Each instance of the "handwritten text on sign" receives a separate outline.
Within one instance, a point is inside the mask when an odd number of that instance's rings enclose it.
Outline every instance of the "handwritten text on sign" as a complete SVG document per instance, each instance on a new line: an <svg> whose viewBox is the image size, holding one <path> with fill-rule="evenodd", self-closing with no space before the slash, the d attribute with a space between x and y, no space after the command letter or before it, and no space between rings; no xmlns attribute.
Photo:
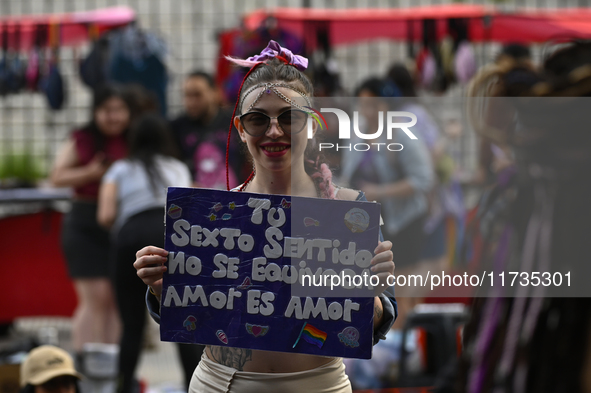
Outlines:
<svg viewBox="0 0 591 393"><path fill-rule="evenodd" d="M373 325L373 297L335 297L301 295L303 276L319 277L347 271L353 274L367 273L378 237L379 205L367 202L342 201L197 189L168 188L165 247L169 252L167 270L164 276L161 316L161 336L163 340L286 352L294 352L330 356L369 358L371 354ZM314 289L326 292L327 288L308 289L310 295Z"/></svg>

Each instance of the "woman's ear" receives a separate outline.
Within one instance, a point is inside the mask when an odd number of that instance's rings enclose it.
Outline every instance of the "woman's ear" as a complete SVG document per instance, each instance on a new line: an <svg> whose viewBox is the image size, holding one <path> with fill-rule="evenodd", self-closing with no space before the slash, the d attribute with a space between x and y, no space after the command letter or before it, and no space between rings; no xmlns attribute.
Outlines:
<svg viewBox="0 0 591 393"><path fill-rule="evenodd" d="M233 120L234 125L237 130L242 141L242 142L246 143L246 140L245 133L242 127L239 116L235 116Z"/></svg>

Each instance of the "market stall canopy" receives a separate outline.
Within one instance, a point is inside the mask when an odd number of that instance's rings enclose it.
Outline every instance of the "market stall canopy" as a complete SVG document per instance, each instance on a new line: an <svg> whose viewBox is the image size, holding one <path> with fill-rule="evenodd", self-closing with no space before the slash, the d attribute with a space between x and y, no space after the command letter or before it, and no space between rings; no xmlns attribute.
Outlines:
<svg viewBox="0 0 591 393"><path fill-rule="evenodd" d="M502 11L491 6L460 4L418 7L382 9L347 9L279 8L255 11L244 16L244 26L249 30L254 30L270 17L276 18L279 28L288 30L303 39L309 32L311 26L324 26L333 45L351 44L360 41L381 38L400 40L418 40L422 39L422 24L411 21L435 20L436 35L440 40L447 32L449 19L466 19L468 23L468 34L470 41L523 42L523 43L544 42L559 38L591 38L591 9L587 8Z"/></svg>
<svg viewBox="0 0 591 393"><path fill-rule="evenodd" d="M56 14L28 15L14 15L0 18L0 32L5 41L8 48L20 50L28 50L35 44L44 46L49 45L53 42L57 43L61 46L74 46L86 41L94 35L97 36L108 30L129 24L134 21L136 16L134 10L125 6L120 6L90 11ZM43 35L43 40L39 42L38 28L46 28L51 26L49 34Z"/></svg>
<svg viewBox="0 0 591 393"><path fill-rule="evenodd" d="M506 42L517 41L527 43L538 43L567 38L574 39L591 39L591 8L572 8L570 9L546 9L517 11L513 13L498 13L493 16L490 30L488 33L482 30L472 32L480 35L474 35L476 39L485 40L489 39L493 41Z"/></svg>

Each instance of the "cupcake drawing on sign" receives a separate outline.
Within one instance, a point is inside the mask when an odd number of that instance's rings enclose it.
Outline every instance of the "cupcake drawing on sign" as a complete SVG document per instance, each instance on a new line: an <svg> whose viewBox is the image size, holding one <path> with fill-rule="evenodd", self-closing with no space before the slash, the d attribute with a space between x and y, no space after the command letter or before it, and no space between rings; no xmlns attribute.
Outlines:
<svg viewBox="0 0 591 393"><path fill-rule="evenodd" d="M177 219L181 217L182 213L182 208L174 204L171 204L169 208L167 213L169 217L173 219Z"/></svg>
<svg viewBox="0 0 591 393"><path fill-rule="evenodd" d="M358 208L353 208L348 211L345 215L344 220L346 226L354 233L359 233L363 232L368 228L369 224L369 214L365 210Z"/></svg>

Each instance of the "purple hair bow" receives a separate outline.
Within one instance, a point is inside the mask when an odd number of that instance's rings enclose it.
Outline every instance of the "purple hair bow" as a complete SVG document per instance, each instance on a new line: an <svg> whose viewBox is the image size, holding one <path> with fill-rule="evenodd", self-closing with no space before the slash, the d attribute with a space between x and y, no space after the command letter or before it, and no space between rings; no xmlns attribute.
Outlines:
<svg viewBox="0 0 591 393"><path fill-rule="evenodd" d="M298 70L302 71L307 69L308 65L308 59L302 56L293 54L289 49L283 48L275 41L271 40L266 48L258 55L252 56L245 60L249 61L253 61L260 62L265 60L274 58L281 57L287 60L288 64L295 66Z"/></svg>

